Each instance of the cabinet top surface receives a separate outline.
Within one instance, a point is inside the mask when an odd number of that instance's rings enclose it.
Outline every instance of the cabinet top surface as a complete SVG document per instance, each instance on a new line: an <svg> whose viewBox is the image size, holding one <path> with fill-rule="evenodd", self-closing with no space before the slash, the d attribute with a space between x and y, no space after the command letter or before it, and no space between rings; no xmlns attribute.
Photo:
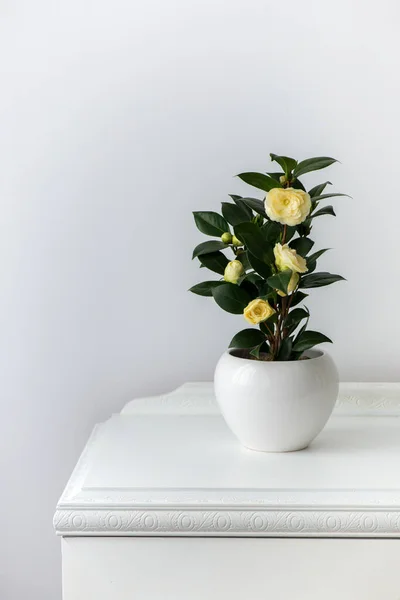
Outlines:
<svg viewBox="0 0 400 600"><path fill-rule="evenodd" d="M400 384L342 384L338 405L326 427L309 448L300 452L281 454L255 452L242 447L225 424L214 401L210 384L188 384L170 394L131 402L121 412L96 427L58 504L54 521L57 532L63 535L275 535L400 536L400 478L398 469L400 456Z"/></svg>

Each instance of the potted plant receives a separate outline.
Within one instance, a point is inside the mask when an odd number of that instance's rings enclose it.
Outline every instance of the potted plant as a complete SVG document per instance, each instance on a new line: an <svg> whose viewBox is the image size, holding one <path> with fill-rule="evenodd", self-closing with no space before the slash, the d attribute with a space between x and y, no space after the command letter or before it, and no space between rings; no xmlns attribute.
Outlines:
<svg viewBox="0 0 400 600"><path fill-rule="evenodd" d="M340 275L316 270L318 260L328 249L313 250L314 243L310 237L315 218L335 214L332 206L323 204L327 198L346 195L325 191L330 182L321 183L307 192L299 177L309 172L325 168L337 161L331 157L315 157L298 162L292 158L270 154L272 159L283 171L266 173L249 172L238 175L241 180L264 192L263 199L230 195L232 202L222 202L222 215L215 212L194 212L195 223L202 233L218 239L205 241L194 248L193 256L204 267L219 275L219 279L203 281L190 289L193 293L212 297L222 310L242 316L250 326L235 335L217 365L214 378L216 398L228 425L244 446L254 450L280 452L304 449L323 428L333 409L338 391L338 375L334 362L326 352L314 349L316 345L332 341L324 334L308 329L309 312L303 303L310 289L328 285L343 279ZM223 252L231 252L231 261Z"/></svg>

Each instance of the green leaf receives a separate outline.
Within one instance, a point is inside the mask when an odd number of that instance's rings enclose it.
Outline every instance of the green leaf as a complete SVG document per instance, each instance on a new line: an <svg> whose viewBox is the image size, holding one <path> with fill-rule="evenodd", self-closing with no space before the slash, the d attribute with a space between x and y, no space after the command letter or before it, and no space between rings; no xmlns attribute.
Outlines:
<svg viewBox="0 0 400 600"><path fill-rule="evenodd" d="M314 157L300 162L296 167L293 172L294 176L298 177L306 173L313 171L322 169L327 167L338 161L330 157Z"/></svg>
<svg viewBox="0 0 400 600"><path fill-rule="evenodd" d="M305 309L301 308L294 308L289 314L285 320L285 327L292 327L293 325L297 325L302 320L309 317L309 314Z"/></svg>
<svg viewBox="0 0 400 600"><path fill-rule="evenodd" d="M299 179L296 179L292 182L291 187L293 187L295 189L300 189L304 191L306 191L304 186L300 181Z"/></svg>
<svg viewBox="0 0 400 600"><path fill-rule="evenodd" d="M268 265L259 259L249 252L248 255L248 259L251 266L262 278L266 279L271 276L272 272L270 265Z"/></svg>
<svg viewBox="0 0 400 600"><path fill-rule="evenodd" d="M252 272L247 274L246 273L245 280L248 281L249 281L254 284L259 288L264 283L264 279L257 273L256 272Z"/></svg>
<svg viewBox="0 0 400 600"><path fill-rule="evenodd" d="M295 226L287 226L286 233L286 243L288 243L292 238L295 234L297 230L297 227Z"/></svg>
<svg viewBox="0 0 400 600"><path fill-rule="evenodd" d="M232 225L238 225L239 223L251 221L251 215L249 219L248 212L248 208L244 203L242 206L225 202L222 202L222 213L225 219Z"/></svg>
<svg viewBox="0 0 400 600"><path fill-rule="evenodd" d="M333 197L347 197L352 198L349 195L341 193L329 193L327 194L316 195L314 196L312 198L313 203L322 200Z"/></svg>
<svg viewBox="0 0 400 600"><path fill-rule="evenodd" d="M210 270L219 274L224 275L225 268L229 262L226 256L220 252L213 252L213 253L201 255L198 258L202 265Z"/></svg>
<svg viewBox="0 0 400 600"><path fill-rule="evenodd" d="M221 241L207 241L200 244L195 248L193 252L192 259L200 255L215 252L219 250L229 247Z"/></svg>
<svg viewBox="0 0 400 600"><path fill-rule="evenodd" d="M271 300L273 304L276 304L278 295L277 294L276 290L270 287L268 283L265 280L263 284L259 286L260 290L259 297L268 301L270 301Z"/></svg>
<svg viewBox="0 0 400 600"><path fill-rule="evenodd" d="M261 226L261 231L266 241L270 242L274 244L280 241L280 237L282 232L282 227L279 223L272 221L268 221Z"/></svg>
<svg viewBox="0 0 400 600"><path fill-rule="evenodd" d="M230 196L237 206L239 206L242 210L246 212L247 216L247 221L251 221L253 217L253 213L250 207L247 206L243 200L243 198L239 196L232 195Z"/></svg>
<svg viewBox="0 0 400 600"><path fill-rule="evenodd" d="M270 153L271 160L276 162L281 166L284 171L286 176L289 176L291 172L297 165L297 161L294 159L289 157L276 155L277 154Z"/></svg>
<svg viewBox="0 0 400 600"><path fill-rule="evenodd" d="M334 274L327 272L317 272L305 276L301 278L299 287L305 289L309 288L322 287L333 283L341 280L345 280L341 275Z"/></svg>
<svg viewBox="0 0 400 600"><path fill-rule="evenodd" d="M316 252L309 256L306 260L308 269L308 273L312 273L316 269L317 259L327 251L330 249L328 247L327 249L323 249Z"/></svg>
<svg viewBox="0 0 400 600"><path fill-rule="evenodd" d="M304 237L300 237L293 240L290 243L290 247L294 249L297 253L303 257L305 257L311 249L313 247L314 243L310 238Z"/></svg>
<svg viewBox="0 0 400 600"><path fill-rule="evenodd" d="M252 348L263 343L265 340L265 336L260 330L248 328L241 331L234 336L230 342L229 347L240 348Z"/></svg>
<svg viewBox="0 0 400 600"><path fill-rule="evenodd" d="M249 270L251 267L250 263L248 259L248 255L247 251L243 251L236 255L236 260L239 260L242 264L244 268L245 271Z"/></svg>
<svg viewBox="0 0 400 600"><path fill-rule="evenodd" d="M281 188L282 186L278 181L267 175L260 173L253 172L244 173L238 174L238 177L246 183L252 186L267 192L274 188L278 187Z"/></svg>
<svg viewBox="0 0 400 600"><path fill-rule="evenodd" d="M336 216L336 214L333 208L333 206L329 205L322 208L311 215L311 218L314 218L320 216L327 215Z"/></svg>
<svg viewBox="0 0 400 600"><path fill-rule="evenodd" d="M277 360L280 361L288 361L290 358L292 350L293 343L293 339L290 337L286 337L282 342L279 349L277 356Z"/></svg>
<svg viewBox="0 0 400 600"><path fill-rule="evenodd" d="M300 329L298 333L297 334L297 338L295 339L300 339L300 338L307 328L308 322L308 318L306 321ZM297 360L299 357L300 356L297 356ZM295 354L295 353L296 352L292 353Z"/></svg>
<svg viewBox="0 0 400 600"><path fill-rule="evenodd" d="M234 284L226 283L216 287L212 290L213 296L217 304L224 310L233 314L241 314L251 300L251 299L245 290Z"/></svg>
<svg viewBox="0 0 400 600"><path fill-rule="evenodd" d="M297 352L303 352L313 347L318 344L327 342L332 344L332 340L323 334L315 331L307 330L309 331L304 331L298 335L293 346L293 350Z"/></svg>
<svg viewBox="0 0 400 600"><path fill-rule="evenodd" d="M280 177L285 174L282 172L268 172L267 174L274 179L279 182L280 182Z"/></svg>
<svg viewBox="0 0 400 600"><path fill-rule="evenodd" d="M208 297L212 296L212 290L216 287L225 283L224 281L207 281L196 284L188 290L198 295L203 296L208 296Z"/></svg>
<svg viewBox="0 0 400 600"><path fill-rule="evenodd" d="M235 234L246 246L250 253L260 260L268 264L268 263L273 262L274 257L273 254L273 249L272 245L268 244L264 238L259 227L255 223L245 222L247 223L242 223L234 227Z"/></svg>
<svg viewBox="0 0 400 600"><path fill-rule="evenodd" d="M310 218L307 218L304 222L300 224L296 227L297 231L301 237L305 237L309 235L311 231L311 222L312 222Z"/></svg>
<svg viewBox="0 0 400 600"><path fill-rule="evenodd" d="M291 307L297 306L299 304L309 295L300 291L296 291L298 292L295 292L291 301Z"/></svg>
<svg viewBox="0 0 400 600"><path fill-rule="evenodd" d="M260 352L264 352L269 353L269 345L264 340L264 342L260 344L254 348L250 351L250 355L251 355L258 359L260 358Z"/></svg>
<svg viewBox="0 0 400 600"><path fill-rule="evenodd" d="M308 322L308 318L307 320L297 333L297 338L295 339L300 339L301 335L304 333L307 328ZM299 360L300 357L301 359L302 352L298 352L293 349L292 352L292 360ZM293 330L293 332L295 328L296 329L295 327Z"/></svg>
<svg viewBox="0 0 400 600"><path fill-rule="evenodd" d="M324 190L327 185L332 185L332 183L328 181L327 182L320 184L314 187L308 192L311 198L314 198L315 196L319 196Z"/></svg>
<svg viewBox="0 0 400 600"><path fill-rule="evenodd" d="M308 257L307 258L307 264L311 263L309 262L314 262L322 255L327 251L331 249L329 248L325 248L327 249L322 249L314 253Z"/></svg>
<svg viewBox="0 0 400 600"><path fill-rule="evenodd" d="M267 281L268 285L273 288L281 291L286 294L288 285L290 281L292 274L292 270L288 269L280 272L268 278Z"/></svg>
<svg viewBox="0 0 400 600"><path fill-rule="evenodd" d="M260 296L259 295L259 290L257 286L249 280L245 279L240 283L240 288L246 291L249 296L251 300L255 299Z"/></svg>
<svg viewBox="0 0 400 600"><path fill-rule="evenodd" d="M212 211L207 211L205 212L193 212L193 214L197 228L203 233L207 235L220 237L225 232L229 231L229 225L223 217L217 213Z"/></svg>
<svg viewBox="0 0 400 600"><path fill-rule="evenodd" d="M267 215L265 211L265 207L263 202L261 200L253 198L247 198L247 197L242 199L243 203L258 214L264 217L265 218L267 218Z"/></svg>

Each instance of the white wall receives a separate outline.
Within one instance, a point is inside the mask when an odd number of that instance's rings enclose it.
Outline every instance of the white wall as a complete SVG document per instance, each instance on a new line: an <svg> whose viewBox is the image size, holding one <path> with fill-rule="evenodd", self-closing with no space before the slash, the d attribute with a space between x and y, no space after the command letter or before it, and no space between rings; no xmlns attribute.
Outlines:
<svg viewBox="0 0 400 600"><path fill-rule="evenodd" d="M9 0L0 6L1 91L0 96L0 332L1 408L0 431L0 597L5 600L60 599L59 542L53 535L51 521L56 500L93 425L134 396L169 390L186 380L211 379L216 360L243 321L220 311L211 300L190 295L185 290L204 276L190 260L191 248L201 239L192 222L191 210L216 209L228 194L246 190L232 175L245 170L266 169L268 152L284 153L301 158L322 154L333 155L343 161L317 180L332 179L338 191L347 191L355 198L336 201L338 218L321 218L315 236L317 246L335 248L323 263L325 268L345 274L349 282L313 292L313 325L336 340L332 350L343 380L399 380L400 321L398 316L399 280L398 230L400 215L398 184L400 124L398 83L400 43L397 29L400 12L397 0L276 1L262 0L155 0L139 2L130 0Z"/></svg>

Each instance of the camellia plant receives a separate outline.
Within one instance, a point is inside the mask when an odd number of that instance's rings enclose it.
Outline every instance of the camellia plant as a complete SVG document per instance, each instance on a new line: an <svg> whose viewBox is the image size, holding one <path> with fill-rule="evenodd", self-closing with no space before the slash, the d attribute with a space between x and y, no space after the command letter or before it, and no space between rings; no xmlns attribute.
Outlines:
<svg viewBox="0 0 400 600"><path fill-rule="evenodd" d="M259 328L247 328L236 334L230 343L230 347L245 350L249 357L260 360L278 361L299 360L305 351L323 342L332 342L325 334L308 329L309 311L305 306L299 306L307 296L310 288L322 287L344 279L339 275L316 270L318 259L329 249L322 249L311 253L314 243L310 237L315 219L324 215L336 216L332 205L319 207L327 198L347 195L338 193L323 193L330 182L320 184L307 191L298 177L310 172L325 168L338 161L329 157L315 157L298 162L292 158L270 154L271 159L281 167L282 172L259 173L253 172L243 173L237 176L248 184L266 193L264 199L231 195L232 202L222 202L222 215L211 211L193 213L197 228L204 234L219 239L202 242L193 250L193 258L197 258L201 266L221 275L222 279L205 281L192 287L189 291L204 296L212 296L221 309L234 314L241 314L248 323ZM234 254L230 261L225 254L225 249Z"/></svg>

